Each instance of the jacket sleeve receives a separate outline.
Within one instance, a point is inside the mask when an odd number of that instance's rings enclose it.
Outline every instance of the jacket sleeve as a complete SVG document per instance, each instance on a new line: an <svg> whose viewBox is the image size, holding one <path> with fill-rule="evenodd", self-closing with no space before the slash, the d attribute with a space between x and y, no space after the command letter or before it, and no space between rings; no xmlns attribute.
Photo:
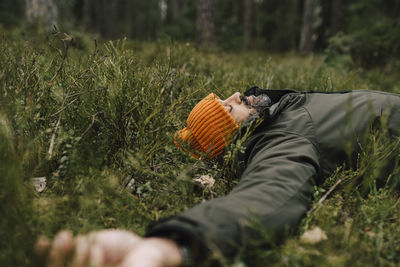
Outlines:
<svg viewBox="0 0 400 267"><path fill-rule="evenodd" d="M317 173L319 168L317 151L312 143L306 138L292 134L278 132L269 133L258 140L250 155L249 163L242 175L240 182L229 195L211 200L196 206L162 223L158 224L149 231L150 235L164 234L169 231L180 233L184 240L191 240L206 247L214 252L218 251L226 257L232 256L247 244L251 244L262 233L267 232L273 242L277 241L285 234L295 229L302 217L308 209L313 188L313 178ZM255 229L254 222L258 225Z"/></svg>

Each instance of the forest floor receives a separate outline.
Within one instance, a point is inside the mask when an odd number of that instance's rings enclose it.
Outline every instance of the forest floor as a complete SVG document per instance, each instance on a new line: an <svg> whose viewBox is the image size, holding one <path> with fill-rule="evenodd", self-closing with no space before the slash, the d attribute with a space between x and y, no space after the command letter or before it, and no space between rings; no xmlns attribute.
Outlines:
<svg viewBox="0 0 400 267"><path fill-rule="evenodd" d="M226 194L237 182L237 177L233 177L229 158L221 166L194 159L178 150L173 143L174 132L185 126L186 116L197 102L211 91L223 98L256 85L263 88L329 91L356 89L370 89L400 93L399 62L395 60L377 68L366 70L340 57L326 61L324 55L300 56L294 53L279 54L260 52L205 52L196 48L193 43L162 41L149 43L126 40L95 42L93 36L77 32L72 34L0 30L0 201L1 205L0 238L0 266L35 266L33 246L39 235L53 237L60 229L70 229L76 234L104 228L125 228L143 235L149 222L175 214L205 200ZM298 233L279 245L272 245L268 250L255 246L246 247L228 266L265 266L266 262L273 266L380 266L396 266L400 260L400 216L399 193L386 187L378 189L373 182L391 148L377 133L362 153L358 170L339 170L323 184L315 187L312 209L302 221ZM217 183L212 189L200 189L192 180L201 175L211 175ZM37 192L30 181L35 177L45 177L47 183L43 192ZM316 204L339 179L343 179L321 204ZM261 226L256 226L267 242L268 238ZM399 178L397 166L390 179ZM354 181L361 179L370 181L355 185ZM306 238L311 234L314 239Z"/></svg>

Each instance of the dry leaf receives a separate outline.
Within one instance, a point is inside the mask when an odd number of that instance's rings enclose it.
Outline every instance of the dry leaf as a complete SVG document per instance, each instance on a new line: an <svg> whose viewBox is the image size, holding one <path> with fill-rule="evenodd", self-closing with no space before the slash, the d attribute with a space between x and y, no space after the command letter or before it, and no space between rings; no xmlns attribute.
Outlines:
<svg viewBox="0 0 400 267"><path fill-rule="evenodd" d="M300 240L301 242L311 244L315 244L324 240L327 240L327 236L325 232L318 227L314 227L313 229L309 230L308 230L301 235Z"/></svg>
<svg viewBox="0 0 400 267"><path fill-rule="evenodd" d="M32 182L37 192L41 193L42 192L43 192L46 186L47 180L46 182L46 177L33 177L35 178L31 178L31 182Z"/></svg>
<svg viewBox="0 0 400 267"><path fill-rule="evenodd" d="M212 176L208 175L203 175L195 179L194 180L195 184L199 186L204 189L212 189L215 183L215 179Z"/></svg>

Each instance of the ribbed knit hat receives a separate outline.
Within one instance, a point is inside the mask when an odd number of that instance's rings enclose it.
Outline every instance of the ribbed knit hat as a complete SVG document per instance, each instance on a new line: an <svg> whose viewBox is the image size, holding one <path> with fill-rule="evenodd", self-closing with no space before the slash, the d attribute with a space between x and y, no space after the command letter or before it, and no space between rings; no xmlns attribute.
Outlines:
<svg viewBox="0 0 400 267"><path fill-rule="evenodd" d="M203 99L193 108L187 120L187 127L175 133L175 143L180 149L184 150L181 145L181 142L189 144L192 149L193 156L197 158L201 155L204 154L211 159L215 158L223 152L224 147L232 141L232 137L238 129L238 125L233 118L219 100L219 97L212 93Z"/></svg>

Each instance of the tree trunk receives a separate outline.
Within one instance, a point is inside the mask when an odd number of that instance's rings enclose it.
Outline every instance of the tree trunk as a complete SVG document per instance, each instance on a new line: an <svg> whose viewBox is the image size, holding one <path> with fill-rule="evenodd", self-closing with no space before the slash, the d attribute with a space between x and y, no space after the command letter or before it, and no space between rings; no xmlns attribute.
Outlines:
<svg viewBox="0 0 400 267"><path fill-rule="evenodd" d="M26 17L28 21L32 21L36 19L42 20L49 28L53 27L53 25L57 25L58 17L58 10L53 0L25 0L26 16Z"/></svg>
<svg viewBox="0 0 400 267"><path fill-rule="evenodd" d="M98 4L93 0L84 0L84 5L83 10L84 16L83 14L84 20L84 24L90 31L94 32L98 32L99 28L98 26L97 15L98 17L97 6Z"/></svg>
<svg viewBox="0 0 400 267"><path fill-rule="evenodd" d="M253 0L244 0L244 38L245 46L248 47L252 41L252 30L253 10Z"/></svg>
<svg viewBox="0 0 400 267"><path fill-rule="evenodd" d="M170 0L168 1L167 16L167 20L170 22L175 22L178 18L180 13L182 2L181 4L181 0Z"/></svg>
<svg viewBox="0 0 400 267"><path fill-rule="evenodd" d="M211 48L215 43L215 38L214 33L215 35L214 14L214 0L197 0L197 20L196 24L198 44L207 48Z"/></svg>
<svg viewBox="0 0 400 267"><path fill-rule="evenodd" d="M312 51L313 47L313 43L312 36L313 32L312 26L313 22L313 18L314 0L304 0L303 20L301 34L300 40L299 51L302 53L308 53Z"/></svg>
<svg viewBox="0 0 400 267"><path fill-rule="evenodd" d="M168 5L167 0L158 0L159 9L160 11L160 15L161 21L165 22L168 18L168 10L170 7Z"/></svg>
<svg viewBox="0 0 400 267"><path fill-rule="evenodd" d="M344 16L343 9L343 1L341 0L332 0L331 20L331 33L332 37L334 35L341 30L342 30Z"/></svg>
<svg viewBox="0 0 400 267"><path fill-rule="evenodd" d="M106 27L104 19L105 12L104 12L106 1L104 0L99 0L94 3L95 12L95 21L96 29L100 34L101 36L105 36L107 37Z"/></svg>
<svg viewBox="0 0 400 267"><path fill-rule="evenodd" d="M123 13L124 21L124 30L127 35L127 36L132 37L133 33L132 32L132 28L133 20L131 14L132 10L131 1L127 0L125 0L124 5Z"/></svg>
<svg viewBox="0 0 400 267"><path fill-rule="evenodd" d="M104 15L108 17L109 19L110 20L106 21L107 31L107 36L114 38L117 38L121 33L121 26L120 28L121 22L121 18L119 15L119 6L121 1L114 1L105 2L110 6L108 6L109 10Z"/></svg>

